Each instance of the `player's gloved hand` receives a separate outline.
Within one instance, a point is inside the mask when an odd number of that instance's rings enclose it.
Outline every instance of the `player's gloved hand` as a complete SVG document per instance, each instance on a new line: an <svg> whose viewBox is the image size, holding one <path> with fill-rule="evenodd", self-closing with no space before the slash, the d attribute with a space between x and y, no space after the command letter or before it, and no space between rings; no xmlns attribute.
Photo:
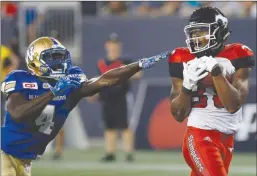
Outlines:
<svg viewBox="0 0 257 176"><path fill-rule="evenodd" d="M79 79L79 82L82 83L88 81L88 79L80 67L76 66L72 66L67 72L67 75L72 79Z"/></svg>
<svg viewBox="0 0 257 176"><path fill-rule="evenodd" d="M81 84L79 80L81 79L77 78L73 78L69 76L65 76L65 77L60 78L54 87L50 87L50 89L54 95L55 96L61 95L63 92L71 88L79 88Z"/></svg>
<svg viewBox="0 0 257 176"><path fill-rule="evenodd" d="M219 64L216 59L211 56L203 56L199 58L199 59L202 64L206 64L206 71L210 72L211 73L214 67L218 66Z"/></svg>
<svg viewBox="0 0 257 176"><path fill-rule="evenodd" d="M185 90L189 92L195 87L198 81L202 79L208 75L208 72L203 73L206 69L206 64L199 64L200 60L196 59L193 60L195 61L190 61L190 63L183 63L184 70L183 71L183 81L182 86L183 84L183 90Z"/></svg>
<svg viewBox="0 0 257 176"><path fill-rule="evenodd" d="M206 71L210 72L213 75L211 76L216 76L222 73L223 73L224 69L223 70L223 66L218 63L217 59L216 59L211 56L202 56L204 57L200 57L199 59L199 61L200 59L202 64L206 64Z"/></svg>
<svg viewBox="0 0 257 176"><path fill-rule="evenodd" d="M139 60L139 67L145 69L152 67L154 64L162 59L164 59L168 57L171 53L169 52L164 52L158 55L147 58L142 58L144 59Z"/></svg>
<svg viewBox="0 0 257 176"><path fill-rule="evenodd" d="M219 63L223 68L223 72L221 73L225 76L227 75L225 74L233 75L231 74L235 73L236 69L235 68L232 64L231 61L225 58L219 57L215 57Z"/></svg>

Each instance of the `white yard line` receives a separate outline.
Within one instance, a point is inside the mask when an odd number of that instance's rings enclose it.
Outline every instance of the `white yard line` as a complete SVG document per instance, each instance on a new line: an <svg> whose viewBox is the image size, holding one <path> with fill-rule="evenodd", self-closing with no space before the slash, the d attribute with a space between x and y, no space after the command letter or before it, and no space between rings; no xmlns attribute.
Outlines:
<svg viewBox="0 0 257 176"><path fill-rule="evenodd" d="M99 171L100 170L113 170L118 171L122 170L122 171L126 170L130 171L132 170L143 171L145 170L150 171L174 171L178 172L189 171L189 169L187 165L181 164L141 164L121 163L105 164L94 162L53 162L41 161L39 162L35 162L33 163L34 167L41 168L45 168L72 169L83 169L88 170L95 169ZM230 171L231 174L255 174L256 176L256 167L254 166L231 166Z"/></svg>

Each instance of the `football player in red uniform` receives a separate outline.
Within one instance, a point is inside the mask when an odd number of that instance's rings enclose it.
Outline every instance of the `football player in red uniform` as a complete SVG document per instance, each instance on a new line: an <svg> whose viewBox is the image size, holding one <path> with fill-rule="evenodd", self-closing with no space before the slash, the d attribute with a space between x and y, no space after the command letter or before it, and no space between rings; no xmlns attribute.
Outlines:
<svg viewBox="0 0 257 176"><path fill-rule="evenodd" d="M235 43L227 45L224 44L230 33L228 26L228 19L219 9L211 7L202 7L194 12L191 16L188 24L185 29L187 48L179 48L175 49L169 59L169 68L172 84L170 99L171 105L170 110L175 119L179 122L181 122L188 117L187 128L184 139L183 148L183 155L185 160L191 169L191 176L227 176L229 171L229 167L232 157L234 141L234 136L242 119L242 107L247 97L249 89L249 76L254 62L252 58L253 53L249 47L239 43Z"/></svg>

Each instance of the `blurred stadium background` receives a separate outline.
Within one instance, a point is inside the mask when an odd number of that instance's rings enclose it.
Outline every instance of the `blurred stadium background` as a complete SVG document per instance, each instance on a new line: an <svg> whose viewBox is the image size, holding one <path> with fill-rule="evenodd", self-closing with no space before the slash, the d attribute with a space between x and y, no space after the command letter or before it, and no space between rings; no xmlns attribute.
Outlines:
<svg viewBox="0 0 257 176"><path fill-rule="evenodd" d="M196 8L206 5L217 6L229 19L229 25L232 33L228 42L240 42L247 45L256 53L256 2L199 2L195 1L185 2L162 2L158 1L130 2L100 2L38 2L1 2L1 43L9 48L19 57L20 69L25 69L24 56L28 43L41 36L50 36L58 38L71 52L74 64L81 66L89 78L97 74L96 64L98 59L104 57L104 44L110 33L115 32L119 34L124 46L124 54L136 60L144 57L153 55L166 50L172 50L177 47L186 45L183 30L189 16ZM99 104L90 104L84 99L72 113L65 126L65 149L63 159L59 161L51 161L51 156L54 143L49 146L44 157L34 162L32 172L34 176L104 176L113 176L117 175L130 176L134 175L161 176L171 175L178 176L184 176L189 175L189 169L185 164L180 149L186 123L178 124L172 118L169 112L169 103L168 99L170 88L170 81L167 62L162 62L150 70L145 72L142 80L134 83L128 99L131 105L130 116L130 124L135 133L136 162L127 164L123 159L123 152L118 153L118 162L110 164L99 163L99 157L104 153L103 146L103 127L99 110ZM244 108L244 120L236 136L235 155L231 169L231 175L249 176L256 175L256 68L251 75L250 93Z"/></svg>

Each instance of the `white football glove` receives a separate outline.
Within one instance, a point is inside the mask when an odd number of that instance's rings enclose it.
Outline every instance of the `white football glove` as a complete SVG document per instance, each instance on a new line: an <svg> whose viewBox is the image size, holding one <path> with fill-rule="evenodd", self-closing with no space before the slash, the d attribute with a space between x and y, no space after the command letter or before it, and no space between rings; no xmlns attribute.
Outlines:
<svg viewBox="0 0 257 176"><path fill-rule="evenodd" d="M232 75L236 71L234 66L232 65L231 61L225 58L217 57L214 58L217 59L218 63L223 67L223 75L226 76L226 74Z"/></svg>
<svg viewBox="0 0 257 176"><path fill-rule="evenodd" d="M216 59L211 56L203 56L199 58L201 64L206 64L206 71L210 72L211 73L214 67L215 67L219 64Z"/></svg>
<svg viewBox="0 0 257 176"><path fill-rule="evenodd" d="M204 70L206 70L206 64L200 64L200 60L198 60L197 58L187 63L183 63L184 70L183 71L183 87L187 89L188 90L192 90L196 85L198 81L202 79L208 75L208 72L203 73Z"/></svg>
<svg viewBox="0 0 257 176"><path fill-rule="evenodd" d="M220 65L222 69L222 73L225 77L227 73L231 75L235 72L235 68L229 60L225 58L221 58L217 59L216 57L214 58L210 56L211 57L206 56L202 56L204 57L199 58L200 62L199 64L206 64L206 71L210 72L211 73L214 67L217 67L215 66Z"/></svg>

